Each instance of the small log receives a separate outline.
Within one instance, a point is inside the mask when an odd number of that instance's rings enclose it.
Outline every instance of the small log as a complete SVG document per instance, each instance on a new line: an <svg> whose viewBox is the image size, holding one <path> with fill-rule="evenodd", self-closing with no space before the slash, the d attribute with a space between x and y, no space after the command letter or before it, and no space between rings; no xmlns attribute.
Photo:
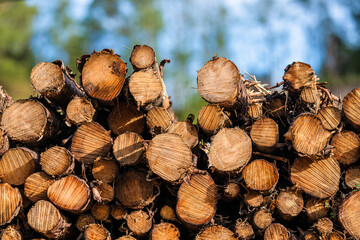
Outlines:
<svg viewBox="0 0 360 240"><path fill-rule="evenodd" d="M52 176L63 176L68 174L72 172L74 167L74 157L70 151L63 147L59 146L55 146L46 150L45 152L41 153L40 160L40 164L44 172Z"/></svg>
<svg viewBox="0 0 360 240"><path fill-rule="evenodd" d="M305 103L310 104L314 104L319 102L320 101L320 97L315 84L313 85L315 86L304 87L301 91L301 100Z"/></svg>
<svg viewBox="0 0 360 240"><path fill-rule="evenodd" d="M341 173L340 168L338 161L331 157L328 157L320 159L314 159L306 157L296 159L291 169L291 181L298 187L308 194L315 197L320 198L327 198L338 192Z"/></svg>
<svg viewBox="0 0 360 240"><path fill-rule="evenodd" d="M232 124L229 118L224 112L220 106L216 104L208 104L200 109L197 122L201 129L207 134L214 134L218 132L221 128L228 127Z"/></svg>
<svg viewBox="0 0 360 240"><path fill-rule="evenodd" d="M168 133L173 133L178 135L183 139L187 146L191 149L195 147L198 143L198 131L196 127L188 120L183 120L185 121L174 122L170 127L168 131Z"/></svg>
<svg viewBox="0 0 360 240"><path fill-rule="evenodd" d="M278 118L282 117L286 115L286 110L285 101L279 98L274 98L267 102L266 107L267 110L272 117L274 117Z"/></svg>
<svg viewBox="0 0 360 240"><path fill-rule="evenodd" d="M109 202L113 200L115 195L115 193L112 185L108 184L104 182L101 182L95 187L99 193L100 201L103 202Z"/></svg>
<svg viewBox="0 0 360 240"><path fill-rule="evenodd" d="M137 71L130 75L129 80L129 91L134 99L137 106L145 109L145 110L149 110L154 106L160 106L163 100L163 96L165 91L162 80L151 67L143 70Z"/></svg>
<svg viewBox="0 0 360 240"><path fill-rule="evenodd" d="M285 135L285 139L291 141L293 147L299 154L306 155L315 155L321 151L327 146L331 136L331 132L325 129L320 121L314 114L306 113L298 116L292 125L289 130Z"/></svg>
<svg viewBox="0 0 360 240"><path fill-rule="evenodd" d="M258 159L253 161L244 168L242 174L243 172L243 177L246 184L250 189L260 191L270 191L275 188L279 178L279 174L277 169L275 165L267 161L262 159Z"/></svg>
<svg viewBox="0 0 360 240"><path fill-rule="evenodd" d="M96 203L92 206L91 211L91 213L95 220L102 221L103 221L107 220L110 214L110 206L106 203Z"/></svg>
<svg viewBox="0 0 360 240"><path fill-rule="evenodd" d="M39 144L39 141L43 143L51 137L57 133L58 125L58 121L53 113L42 104L35 100L30 99L28 100L18 100L4 111L1 121L1 126L12 140L18 141L22 142L26 144Z"/></svg>
<svg viewBox="0 0 360 240"><path fill-rule="evenodd" d="M145 212L141 210L131 212L127 217L126 220L127 225L129 229L133 234L134 236L141 237L145 235L151 230L152 226L152 218Z"/></svg>
<svg viewBox="0 0 360 240"><path fill-rule="evenodd" d="M150 239L153 240L179 240L180 238L180 232L178 228L174 225L172 223L164 222L159 224L158 224L153 227L150 234Z"/></svg>
<svg viewBox="0 0 360 240"><path fill-rule="evenodd" d="M111 211L110 213L112 217L116 220L121 220L126 218L126 211L124 207L120 205L114 205L112 206L111 207Z"/></svg>
<svg viewBox="0 0 360 240"><path fill-rule="evenodd" d="M290 90L298 90L304 87L308 87L314 85L316 81L316 77L314 72L311 66L308 64L301 62L293 62L293 63L287 66L285 70L285 72L283 76L283 79Z"/></svg>
<svg viewBox="0 0 360 240"><path fill-rule="evenodd" d="M251 104L250 104L247 112L247 116L253 120L256 120L263 116L263 104L261 103L253 103Z"/></svg>
<svg viewBox="0 0 360 240"><path fill-rule="evenodd" d="M167 132L171 125L173 124L174 120L169 112L165 108L161 107L152 107L148 112L146 118L146 122L149 129L151 133L163 133Z"/></svg>
<svg viewBox="0 0 360 240"><path fill-rule="evenodd" d="M360 120L358 116L359 116L360 112L360 88L356 88L358 89L354 89L344 97L342 107L344 114L345 118L349 121L350 124L356 128L360 128Z"/></svg>
<svg viewBox="0 0 360 240"><path fill-rule="evenodd" d="M160 210L160 215L163 220L168 221L176 221L176 217L175 212L173 208L167 205L164 205Z"/></svg>
<svg viewBox="0 0 360 240"><path fill-rule="evenodd" d="M274 146L278 143L279 137L279 133L278 126L275 121L270 118L263 117L253 123L250 133L251 138L254 143L254 144L260 151L267 152L271 152L275 150L276 146Z"/></svg>
<svg viewBox="0 0 360 240"><path fill-rule="evenodd" d="M145 148L145 143L142 137L136 133L132 132L127 132L120 135L115 139L113 147L113 153L115 157L120 164L120 166L132 166L137 164L141 161L146 149Z"/></svg>
<svg viewBox="0 0 360 240"><path fill-rule="evenodd" d="M85 98L75 97L77 98L72 99L67 106L66 111L66 120L71 123L75 125L80 125L84 123L93 121L95 117L96 111L91 102Z"/></svg>
<svg viewBox="0 0 360 240"><path fill-rule="evenodd" d="M15 227L10 225L0 233L0 240L23 240L21 232Z"/></svg>
<svg viewBox="0 0 360 240"><path fill-rule="evenodd" d="M325 217L324 218L318 219L318 220L315 225L319 233L324 234L330 233L333 229L333 223L329 218Z"/></svg>
<svg viewBox="0 0 360 240"><path fill-rule="evenodd" d="M325 199L320 199L312 197L308 199L305 205L305 211L307 218L311 221L313 221L322 218L326 216L329 210L329 206L325 205L327 204L329 200Z"/></svg>
<svg viewBox="0 0 360 240"><path fill-rule="evenodd" d="M212 225L214 226L209 226L196 235L195 240L235 240L237 239L234 233L227 228L224 227L220 225Z"/></svg>
<svg viewBox="0 0 360 240"><path fill-rule="evenodd" d="M30 75L31 83L35 91L39 92L40 94L44 96L57 105L64 107L69 103L74 96L78 96L82 97L85 95L83 91L79 89L74 79L75 76L69 73L70 69L66 68L63 62L59 60L51 62L41 62L36 65L32 70Z"/></svg>
<svg viewBox="0 0 360 240"><path fill-rule="evenodd" d="M74 175L69 175L58 180L53 183L48 189L47 194L50 201L63 210L75 213L80 213L87 210L90 200L90 191L89 187L85 181L81 179Z"/></svg>
<svg viewBox="0 0 360 240"><path fill-rule="evenodd" d="M277 196L276 201L276 206L280 216L285 220L290 220L298 215L299 215L303 208L304 204L304 203L301 190L286 189L286 190L281 191L281 193Z"/></svg>
<svg viewBox="0 0 360 240"><path fill-rule="evenodd" d="M255 213L253 217L253 222L254 226L258 228L259 229L264 229L268 227L273 221L274 220L271 213L267 210L265 209L261 209L256 212Z"/></svg>
<svg viewBox="0 0 360 240"><path fill-rule="evenodd" d="M344 237L342 236L338 233L333 232L329 234L328 233L328 237L327 240L344 240Z"/></svg>
<svg viewBox="0 0 360 240"><path fill-rule="evenodd" d="M228 184L224 187L224 196L226 200L232 200L239 196L240 190L240 186L237 184L232 182Z"/></svg>
<svg viewBox="0 0 360 240"><path fill-rule="evenodd" d="M84 232L87 227L91 224L95 224L96 223L95 220L92 215L87 213L88 214L83 214L79 215L76 222L76 226L79 231Z"/></svg>
<svg viewBox="0 0 360 240"><path fill-rule="evenodd" d="M348 169L345 174L345 183L347 187L352 188L359 188L360 186L360 166L355 166L355 167Z"/></svg>
<svg viewBox="0 0 360 240"><path fill-rule="evenodd" d="M264 236L264 240L288 240L290 239L290 235L287 229L282 225L278 223L272 223L265 231Z"/></svg>
<svg viewBox="0 0 360 240"><path fill-rule="evenodd" d="M151 67L154 63L155 58L155 54L154 50L150 47L146 45L135 45L133 49L131 54L130 61L132 65L135 70L143 69Z"/></svg>
<svg viewBox="0 0 360 240"><path fill-rule="evenodd" d="M317 234L315 232L311 231L308 231L303 234L303 239L306 240L319 240L319 238Z"/></svg>
<svg viewBox="0 0 360 240"><path fill-rule="evenodd" d="M327 106L321 109L320 109L317 115L317 116L321 121L325 129L330 131L336 129L340 123L341 121L341 110L334 106Z"/></svg>
<svg viewBox="0 0 360 240"><path fill-rule="evenodd" d="M345 199L344 199L339 209L339 214L338 212L339 220L344 229L352 236L356 238L360 238L360 220L359 222L360 216L360 191L355 191L357 192L353 192Z"/></svg>
<svg viewBox="0 0 360 240"><path fill-rule="evenodd" d="M252 151L252 143L250 137L246 133L246 132L239 128L224 128L217 133L212 139L211 144L210 151L208 155L209 160L209 166L214 167L217 171L222 172L229 173L233 172L240 171L246 166L251 157Z"/></svg>
<svg viewBox="0 0 360 240"><path fill-rule="evenodd" d="M119 102L113 109L110 114L107 120L110 128L114 134L119 135L129 131L130 132L134 132L138 134L142 133L145 127L145 123L146 121L144 113L136 108L136 106L131 103Z"/></svg>
<svg viewBox="0 0 360 240"><path fill-rule="evenodd" d="M137 239L129 235L125 235L125 236L120 237L115 240L135 240Z"/></svg>
<svg viewBox="0 0 360 240"><path fill-rule="evenodd" d="M186 173L189 172L193 165L192 158L192 153L191 151L181 137L175 134L166 133L155 136L150 142L146 152L146 157L148 161L148 164L151 170L152 171L163 179L170 182L181 182Z"/></svg>
<svg viewBox="0 0 360 240"><path fill-rule="evenodd" d="M254 232L252 226L246 221L244 221L240 219L239 218L236 222L235 229L235 233L239 238L241 240L249 240L253 238L254 236Z"/></svg>
<svg viewBox="0 0 360 240"><path fill-rule="evenodd" d="M11 187L8 183L0 183L0 226L4 225L11 222L13 218L17 216L22 205L22 198L19 190L16 188Z"/></svg>
<svg viewBox="0 0 360 240"><path fill-rule="evenodd" d="M249 104L249 97L245 88L243 84L239 70L233 62L223 57L215 57L206 63L198 72L197 82L198 86L198 91L201 97L205 100L210 103L220 104L221 107L230 108L241 105L245 106L245 110Z"/></svg>
<svg viewBox="0 0 360 240"><path fill-rule="evenodd" d="M52 239L60 239L66 236L68 232L68 229L70 225L67 220L53 204L47 201L41 200L34 204L32 208L28 211L27 217L28 223L35 231L40 233L46 237Z"/></svg>
<svg viewBox="0 0 360 240"><path fill-rule="evenodd" d="M47 191L49 187L53 184L55 180L50 177L50 176L43 172L38 172L31 174L26 180L24 186L24 191L25 195L30 201L35 203L36 202L40 200L47 200Z"/></svg>
<svg viewBox="0 0 360 240"><path fill-rule="evenodd" d="M331 144L334 148L332 152L334 153L333 157L337 160L338 160L340 164L346 165L350 165L358 161L358 160L360 156L360 139L358 135L351 131L346 131L346 130L336 134L333 138L331 142Z"/></svg>
<svg viewBox="0 0 360 240"><path fill-rule="evenodd" d="M261 205L264 201L263 195L260 193L256 191L251 191L245 194L244 195L244 200L245 204L246 204L252 207L256 207L254 208L261 206Z"/></svg>
<svg viewBox="0 0 360 240"><path fill-rule="evenodd" d="M0 160L0 181L8 183L12 185L21 185L25 183L26 178L34 172L35 168L35 162L38 158L38 154L27 148L22 147L18 148L13 148L4 153Z"/></svg>
<svg viewBox="0 0 360 240"><path fill-rule="evenodd" d="M87 240L111 240L111 235L109 231L103 226L99 224L90 224L85 230L84 235L84 239Z"/></svg>
<svg viewBox="0 0 360 240"><path fill-rule="evenodd" d="M131 169L121 175L120 179L116 182L115 189L116 197L122 205L128 208L135 209L141 209L153 202L156 196L154 191L155 183L147 180L147 174L143 172Z"/></svg>
<svg viewBox="0 0 360 240"><path fill-rule="evenodd" d="M83 58L86 62L83 64L79 64L78 67L81 74L81 83L87 95L102 102L110 102L116 98L119 94L125 82L125 78L127 71L126 65L120 57L119 55L115 54L113 50L105 49L99 52L95 52L88 58Z"/></svg>
<svg viewBox="0 0 360 240"><path fill-rule="evenodd" d="M216 186L214 182L209 174L194 174L191 178L189 183L182 183L177 194L177 199L176 212L179 219L189 225L194 226L198 226L206 224L212 219L215 214L216 210L217 196L217 191Z"/></svg>
<svg viewBox="0 0 360 240"><path fill-rule="evenodd" d="M105 183L112 183L115 179L117 175L119 170L118 167L117 162L112 159L102 158L95 161L92 170L92 174L95 179L99 181L101 181Z"/></svg>
<svg viewBox="0 0 360 240"><path fill-rule="evenodd" d="M108 153L111 147L112 140L110 135L110 131L106 131L101 125L95 122L87 123L80 126L76 131L72 139L71 150L76 160L80 162L84 162L85 164L89 164L94 162L98 157L105 157Z"/></svg>

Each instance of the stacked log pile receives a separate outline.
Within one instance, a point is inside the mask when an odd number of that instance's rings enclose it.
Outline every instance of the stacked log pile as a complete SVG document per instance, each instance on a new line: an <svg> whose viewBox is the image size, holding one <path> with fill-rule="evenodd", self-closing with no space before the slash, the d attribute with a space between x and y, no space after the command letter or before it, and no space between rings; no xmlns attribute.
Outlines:
<svg viewBox="0 0 360 240"><path fill-rule="evenodd" d="M134 72L127 77L127 64L111 50L107 49L84 56L77 60L77 67L80 73L80 84L76 84L74 72L59 61L38 63L33 69L30 78L37 96L15 101L0 89L1 140L0 149L0 239L84 239L88 240L129 239L215 239L356 239L360 238L360 139L358 135L360 126L360 89L355 89L346 95L343 100L333 95L324 83L320 82L310 65L300 62L294 62L286 67L282 82L270 87L256 80L255 76L241 74L233 62L223 57L214 57L199 70L197 80L199 95L208 102L197 115L197 124L192 113L182 122L175 116L163 79L164 66L169 60L158 62L152 47L136 45L130 59Z"/></svg>

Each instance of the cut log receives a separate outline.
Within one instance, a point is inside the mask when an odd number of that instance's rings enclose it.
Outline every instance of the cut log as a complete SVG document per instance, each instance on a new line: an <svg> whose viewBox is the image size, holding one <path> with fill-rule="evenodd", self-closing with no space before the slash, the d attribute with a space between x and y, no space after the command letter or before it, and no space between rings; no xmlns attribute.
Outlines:
<svg viewBox="0 0 360 240"><path fill-rule="evenodd" d="M152 226L152 218L145 212L141 210L137 210L132 212L127 216L126 221L128 227L131 232L136 236L141 237L145 235L151 230Z"/></svg>
<svg viewBox="0 0 360 240"><path fill-rule="evenodd" d="M95 220L102 221L103 221L107 220L110 214L110 206L106 203L96 203L92 206L91 211L91 213Z"/></svg>
<svg viewBox="0 0 360 240"><path fill-rule="evenodd" d="M23 240L21 232L15 227L10 225L0 233L0 240Z"/></svg>
<svg viewBox="0 0 360 240"><path fill-rule="evenodd" d="M359 222L360 216L360 191L356 191L358 192L354 192L349 196L345 199L343 201L339 209L339 220L342 225L347 232L351 235L356 238L360 238L360 220Z"/></svg>
<svg viewBox="0 0 360 240"><path fill-rule="evenodd" d="M239 196L240 190L240 186L237 184L233 182L231 182L225 186L224 189L224 196L226 200L232 200Z"/></svg>
<svg viewBox="0 0 360 240"><path fill-rule="evenodd" d="M242 173L243 173L243 177L246 184L250 189L260 191L270 191L275 188L276 185L278 181L279 177L278 171L275 165L267 161L262 159L258 159L253 161L245 167Z"/></svg>
<svg viewBox="0 0 360 240"><path fill-rule="evenodd" d="M287 229L282 225L278 223L272 223L265 231L264 236L264 240L288 240L290 239L290 235Z"/></svg>
<svg viewBox="0 0 360 240"><path fill-rule="evenodd" d="M253 120L256 120L263 116L263 104L261 103L253 103L251 104L250 104L247 112L247 116Z"/></svg>
<svg viewBox="0 0 360 240"><path fill-rule="evenodd" d="M273 221L274 220L271 213L267 210L265 209L261 209L256 212L255 213L253 217L253 222L254 226L258 228L259 229L264 229L268 227Z"/></svg>
<svg viewBox="0 0 360 240"><path fill-rule="evenodd" d="M321 120L322 124L323 125L325 129L330 131L336 129L340 123L341 121L341 110L334 106L327 106L319 110L317 117Z"/></svg>
<svg viewBox="0 0 360 240"><path fill-rule="evenodd" d="M95 122L87 123L80 126L76 131L72 139L71 150L76 160L80 162L84 162L86 164L90 164L94 162L98 157L104 157L108 154L111 147L112 140L110 135L110 131L106 131L101 125Z"/></svg>
<svg viewBox="0 0 360 240"><path fill-rule="evenodd" d="M291 181L298 187L304 191L308 194L318 198L326 198L331 196L338 191L341 173L340 168L338 161L331 157L328 157L320 159L314 159L306 157L296 159L291 169Z"/></svg>
<svg viewBox="0 0 360 240"><path fill-rule="evenodd" d="M163 179L170 182L181 182L183 177L191 170L193 164L192 159L192 153L191 151L181 137L175 134L166 133L155 136L150 142L146 152L146 157L148 161L148 164L151 170L152 171Z"/></svg>
<svg viewBox="0 0 360 240"><path fill-rule="evenodd" d="M209 174L194 174L191 178L189 183L183 183L180 187L178 192L177 197L176 213L180 220L189 225L194 226L198 226L206 224L210 221L215 214L216 210L217 196L217 191L216 186L214 182Z"/></svg>
<svg viewBox="0 0 360 240"><path fill-rule="evenodd" d="M305 211L306 215L310 221L313 221L322 218L326 216L329 210L330 204L329 205L329 200L325 199L320 199L312 197L308 199L305 205Z"/></svg>
<svg viewBox="0 0 360 240"><path fill-rule="evenodd" d="M160 210L160 215L163 220L168 221L176 221L176 217L175 212L173 208L167 205L164 205Z"/></svg>
<svg viewBox="0 0 360 240"><path fill-rule="evenodd" d="M38 172L31 174L26 180L24 186L24 191L25 195L30 201L35 202L39 201L40 200L47 200L47 191L49 187L53 184L55 180L50 177L50 176L43 172Z"/></svg>
<svg viewBox="0 0 360 240"><path fill-rule="evenodd" d="M20 192L17 188L12 188L9 184L5 183L0 183L0 226L4 225L11 222L13 218L17 216L22 205L22 198Z"/></svg>
<svg viewBox="0 0 360 240"><path fill-rule="evenodd" d="M81 179L74 175L69 175L58 180L53 183L48 189L47 194L50 201L63 210L75 213L80 213L87 210L90 200L90 191L89 187L85 181Z"/></svg>
<svg viewBox="0 0 360 240"><path fill-rule="evenodd" d="M306 113L298 116L292 125L289 130L285 135L285 139L292 141L292 145L295 150L300 154L305 155L315 155L321 151L327 146L331 136L331 132L325 129L320 121L314 114Z"/></svg>
<svg viewBox="0 0 360 240"><path fill-rule="evenodd" d="M199 233L197 235L195 238L195 240L234 240L238 239L236 238L234 233L228 229L220 225L215 225L207 227Z"/></svg>
<svg viewBox="0 0 360 240"><path fill-rule="evenodd" d="M208 134L214 134L218 132L222 128L231 126L231 122L229 118L224 112L220 106L216 104L209 104L203 107L202 107L200 111L199 111L197 123L203 131L204 132Z"/></svg>
<svg viewBox="0 0 360 240"><path fill-rule="evenodd" d="M38 154L27 148L22 147L18 148L14 148L10 149L6 152L4 154L0 160L0 181L8 183L12 185L21 185L25 183L26 178L34 172L35 168L35 162L38 158Z"/></svg>
<svg viewBox="0 0 360 240"><path fill-rule="evenodd" d="M46 150L45 152L41 153L40 162L43 171L48 174L52 176L63 176L68 174L72 172L74 167L74 158L70 151L63 147L59 146L55 146Z"/></svg>
<svg viewBox="0 0 360 240"><path fill-rule="evenodd" d="M360 166L356 166L356 167L351 168L346 171L345 178L345 183L347 187L352 188L359 188L360 186Z"/></svg>
<svg viewBox="0 0 360 240"><path fill-rule="evenodd" d="M254 232L252 226L246 221L244 221L240 219L239 218L236 222L235 229L235 233L239 238L241 240L249 240L253 238L254 236Z"/></svg>
<svg viewBox="0 0 360 240"><path fill-rule="evenodd" d="M137 164L141 162L143 156L146 149L145 148L145 143L142 137L136 133L132 132L127 132L120 135L115 139L113 147L113 153L115 157L120 164L120 166L132 166Z"/></svg>
<svg viewBox="0 0 360 240"><path fill-rule="evenodd" d="M85 95L83 91L79 89L74 79L75 76L70 74L71 69L66 68L63 62L59 60L51 62L41 62L36 65L32 70L30 75L31 83L35 91L39 92L39 93L47 98L52 102L57 105L64 107L69 103L74 96L79 96L83 97Z"/></svg>
<svg viewBox="0 0 360 240"><path fill-rule="evenodd" d="M12 140L19 141L28 144L39 144L39 142L44 142L57 133L58 125L58 121L53 113L42 104L35 100L30 99L28 100L18 100L4 111L1 121L1 126Z"/></svg>
<svg viewBox="0 0 360 240"><path fill-rule="evenodd" d="M91 214L83 214L79 215L76 222L76 226L79 231L84 232L88 225L96 223L95 220Z"/></svg>
<svg viewBox="0 0 360 240"><path fill-rule="evenodd" d="M314 86L304 87L301 91L301 100L305 103L310 104L314 104L319 102L320 101L320 97L316 87L314 83Z"/></svg>
<svg viewBox="0 0 360 240"><path fill-rule="evenodd" d="M129 77L129 91L133 97L137 106L143 108L147 110L151 109L154 106L159 106L162 104L164 92L165 90L161 79L152 68L148 68L143 70L135 72Z"/></svg>
<svg viewBox="0 0 360 240"><path fill-rule="evenodd" d="M198 131L196 127L188 120L183 120L185 121L174 122L170 127L168 131L168 133L173 133L178 135L183 139L187 146L191 149L195 147L198 143Z"/></svg>
<svg viewBox="0 0 360 240"><path fill-rule="evenodd" d="M333 152L333 157L337 160L338 160L340 164L346 165L350 165L358 161L358 160L360 156L360 139L357 134L351 131L346 131L346 130L336 134L333 138L330 144L334 147Z"/></svg>
<svg viewBox="0 0 360 240"><path fill-rule="evenodd" d="M90 224L85 230L84 235L84 239L87 240L111 240L111 235L109 231L103 226L99 224Z"/></svg>
<svg viewBox="0 0 360 240"><path fill-rule="evenodd" d="M286 109L285 102L283 99L277 98L273 98L275 99L271 99L266 105L266 109L272 117L274 117L278 118L282 117L286 115Z"/></svg>
<svg viewBox="0 0 360 240"><path fill-rule="evenodd" d="M246 133L246 132L239 128L224 128L217 133L212 139L211 144L210 151L208 155L209 160L209 166L214 167L217 171L222 172L229 173L233 172L240 171L244 168L250 159L252 154L252 143L250 137Z"/></svg>
<svg viewBox="0 0 360 240"><path fill-rule="evenodd" d="M124 84L127 70L126 64L121 59L119 55L115 54L113 50L105 49L98 52L94 52L91 57L86 59L84 65L79 65L80 67L79 71L81 72L81 83L85 91L90 97L98 100L101 102L109 102L115 99L119 94Z"/></svg>
<svg viewBox="0 0 360 240"><path fill-rule="evenodd" d="M114 205L112 206L111 207L111 212L110 212L112 217L116 220L121 220L126 218L126 211L124 207L120 205Z"/></svg>
<svg viewBox="0 0 360 240"><path fill-rule="evenodd" d="M65 218L53 204L47 201L41 200L34 204L34 205L29 211L27 215L28 223L34 230L51 239L60 239L66 236L68 229L70 225Z"/></svg>
<svg viewBox="0 0 360 240"><path fill-rule="evenodd" d="M95 187L99 194L100 199L96 199L96 200L100 200L100 202L109 202L113 200L115 195L114 190L112 185L103 182L99 182L97 186Z"/></svg>
<svg viewBox="0 0 360 240"><path fill-rule="evenodd" d="M135 238L130 235L126 235L124 236L123 236L119 238L115 239L118 240L136 240L136 238Z"/></svg>
<svg viewBox="0 0 360 240"><path fill-rule="evenodd" d="M84 123L93 121L94 120L96 111L91 102L85 98L75 97L77 98L72 99L67 106L66 111L66 117L67 121L75 125L80 125Z"/></svg>
<svg viewBox="0 0 360 240"><path fill-rule="evenodd" d="M338 233L333 232L329 234L327 240L344 240L344 237L342 236Z"/></svg>
<svg viewBox="0 0 360 240"><path fill-rule="evenodd" d="M316 81L316 77L314 72L311 66L308 64L301 62L293 62L293 63L287 66L285 70L285 72L283 76L283 79L290 90L298 90L304 87L312 86L314 85Z"/></svg>
<svg viewBox="0 0 360 240"><path fill-rule="evenodd" d="M220 104L222 107L229 108L234 107L239 105L244 106L246 110L249 103L249 98L246 90L244 86L238 69L235 64L231 61L223 57L215 57L206 63L198 72L197 82L198 86L198 91L201 97L205 100L210 103Z"/></svg>
<svg viewBox="0 0 360 240"><path fill-rule="evenodd" d="M154 226L151 231L150 238L152 240L179 240L180 238L180 232L178 228L174 225L170 223L166 222L164 222Z"/></svg>
<svg viewBox="0 0 360 240"><path fill-rule="evenodd" d="M153 202L156 196L154 191L155 183L148 181L146 173L139 171L131 169L122 174L120 178L116 183L115 187L116 197L120 202L124 206L128 208L135 209L141 209Z"/></svg>
<svg viewBox="0 0 360 240"><path fill-rule="evenodd" d="M319 238L317 234L313 231L308 231L303 234L303 239L306 240L319 240Z"/></svg>
<svg viewBox="0 0 360 240"><path fill-rule="evenodd" d="M146 45L135 45L133 49L131 54L130 61L132 65L135 70L147 68L151 67L154 63L155 58L155 54L154 50L150 47Z"/></svg>
<svg viewBox="0 0 360 240"><path fill-rule="evenodd" d="M109 116L107 120L110 128L114 134L119 135L129 131L130 132L134 132L138 134L142 133L145 127L145 123L146 121L144 113L140 110L137 110L136 106L131 103L120 102L114 107Z"/></svg>
<svg viewBox="0 0 360 240"><path fill-rule="evenodd" d="M173 124L174 120L169 112L165 108L161 107L152 107L148 112L146 118L146 122L149 129L151 133L163 133L167 132L171 125Z"/></svg>
<svg viewBox="0 0 360 240"><path fill-rule="evenodd" d="M298 215L299 215L303 208L304 204L304 203L301 190L286 189L288 190L284 190L277 196L276 201L276 206L280 216L285 220L290 220Z"/></svg>
<svg viewBox="0 0 360 240"><path fill-rule="evenodd" d="M345 117L350 123L352 125L356 128L360 128L360 121L359 117L360 113L360 88L356 88L358 89L354 89L344 97L343 104L342 106Z"/></svg>
<svg viewBox="0 0 360 240"><path fill-rule="evenodd" d="M2 156L5 152L9 150L10 146L10 143L9 138L5 131L0 127L0 156Z"/></svg>
<svg viewBox="0 0 360 240"><path fill-rule="evenodd" d="M254 143L255 146L261 151L266 152L270 152L274 151L278 142L279 138L279 133L278 126L275 121L270 118L263 117L253 123L250 133L251 138Z"/></svg>
<svg viewBox="0 0 360 240"><path fill-rule="evenodd" d="M101 181L105 183L112 183L115 179L119 171L118 166L116 161L110 158L111 159L103 158L102 158L95 161L92 170L92 174L95 179L99 181Z"/></svg>
<svg viewBox="0 0 360 240"><path fill-rule="evenodd" d="M252 207L258 207L263 203L264 199L262 194L256 191L251 191L245 194L244 195L244 200L245 204L246 204Z"/></svg>
<svg viewBox="0 0 360 240"><path fill-rule="evenodd" d="M318 220L315 225L317 230L320 232L318 233L325 234L330 233L333 229L333 223L329 218L325 217Z"/></svg>

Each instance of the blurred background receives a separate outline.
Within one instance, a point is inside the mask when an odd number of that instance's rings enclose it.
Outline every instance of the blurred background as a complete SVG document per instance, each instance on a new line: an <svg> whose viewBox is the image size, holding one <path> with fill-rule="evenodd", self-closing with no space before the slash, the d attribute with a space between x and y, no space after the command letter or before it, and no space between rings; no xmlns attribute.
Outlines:
<svg viewBox="0 0 360 240"><path fill-rule="evenodd" d="M302 61L310 64L321 81L326 81L335 94L343 96L353 88L360 86L360 0L226 0L222 1L208 0L74 0L65 0L49 1L45 0L0 0L0 84L15 99L26 98L33 93L29 78L32 67L37 63L43 61L63 60L79 76L76 66L76 59L95 50L111 47L127 63L134 44L145 44L153 47L159 60L166 58L171 59L171 63L165 66L164 80L176 111L181 120L189 113L197 113L205 103L198 95L196 79L198 70L215 55L223 56L232 60L238 67L240 72L255 75L259 80L273 84L281 81L286 66L294 61ZM129 75L132 71L131 66L128 62Z"/></svg>

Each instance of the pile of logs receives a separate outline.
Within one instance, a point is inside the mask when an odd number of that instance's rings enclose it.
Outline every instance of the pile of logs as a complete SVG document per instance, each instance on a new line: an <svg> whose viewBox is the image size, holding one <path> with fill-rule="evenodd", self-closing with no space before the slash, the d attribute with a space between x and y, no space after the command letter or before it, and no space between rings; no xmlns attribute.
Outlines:
<svg viewBox="0 0 360 240"><path fill-rule="evenodd" d="M360 89L355 89L341 99L333 95L324 83L320 82L310 65L300 62L294 62L286 67L282 82L270 87L256 80L255 76L241 73L233 62L223 57L214 57L199 70L197 80L199 95L209 103L200 110L194 125L195 116L191 114L183 121L178 120L174 113L163 79L163 71L167 58L158 64L152 47L135 45L130 59L134 72L127 76L127 64L111 50L107 49L84 56L77 60L77 67L80 73L80 84L76 84L74 72L60 61L38 63L33 69L30 77L36 96L14 102L1 88L0 101L1 133L0 144L0 239L84 239L88 240L131 239L185 239L205 240L258 239L272 240L281 239L360 239L360 139L358 135L360 126Z"/></svg>

